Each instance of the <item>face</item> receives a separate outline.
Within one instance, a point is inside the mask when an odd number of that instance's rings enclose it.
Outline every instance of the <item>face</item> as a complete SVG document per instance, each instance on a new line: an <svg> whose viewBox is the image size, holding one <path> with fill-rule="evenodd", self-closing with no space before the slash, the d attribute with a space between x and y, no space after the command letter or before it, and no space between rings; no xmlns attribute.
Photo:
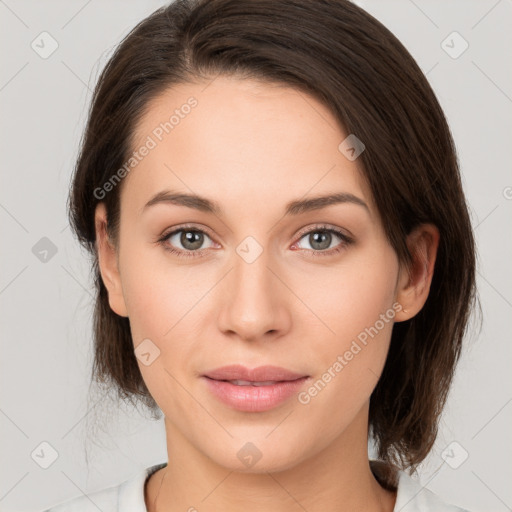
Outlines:
<svg viewBox="0 0 512 512"><path fill-rule="evenodd" d="M317 453L343 437L356 423L365 430L368 400L380 376L388 350L393 322L400 309L398 291L402 279L396 254L386 238L369 190L363 181L358 159L350 160L338 147L347 136L328 109L315 99L293 89L220 76L212 82L175 86L151 102L137 127L134 149L140 155L124 180L121 197L120 243L113 268L103 256L102 274L109 290L110 305L118 314L128 316L141 372L148 389L166 416L166 428L220 465L241 470L240 449L259 451L263 455L253 471L286 469ZM229 405L212 392L205 374L219 367L238 363L251 369L265 365L278 366L306 377L287 399L258 412ZM162 192L197 195L218 207L212 212L202 202L167 200L148 202ZM291 203L335 194L351 199L326 205L319 202L288 208Z"/></svg>

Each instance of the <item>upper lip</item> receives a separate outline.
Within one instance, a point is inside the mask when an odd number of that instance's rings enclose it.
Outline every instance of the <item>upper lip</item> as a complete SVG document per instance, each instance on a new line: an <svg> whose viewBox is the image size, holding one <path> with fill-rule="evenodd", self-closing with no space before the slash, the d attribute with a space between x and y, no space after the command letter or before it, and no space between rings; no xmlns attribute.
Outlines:
<svg viewBox="0 0 512 512"><path fill-rule="evenodd" d="M296 380L300 378L307 377L307 375L297 373L280 367L267 365L251 369L239 364L235 364L221 367L207 372L203 375L215 380L241 380L253 382L276 381L289 381Z"/></svg>

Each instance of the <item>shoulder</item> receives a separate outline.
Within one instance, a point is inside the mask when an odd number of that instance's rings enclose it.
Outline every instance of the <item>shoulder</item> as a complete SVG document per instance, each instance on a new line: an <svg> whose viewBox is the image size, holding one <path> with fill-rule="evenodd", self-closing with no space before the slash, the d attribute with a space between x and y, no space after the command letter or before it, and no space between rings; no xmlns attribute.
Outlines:
<svg viewBox="0 0 512 512"><path fill-rule="evenodd" d="M99 509L103 512L117 512L127 510L134 512L147 512L144 496L144 487L147 477L165 465L165 463L149 467L117 485L79 496L57 504L41 512L98 512Z"/></svg>
<svg viewBox="0 0 512 512"><path fill-rule="evenodd" d="M397 496L394 511L407 512L471 512L467 510L445 502L437 495L428 489L417 480L404 471L399 471L398 480Z"/></svg>

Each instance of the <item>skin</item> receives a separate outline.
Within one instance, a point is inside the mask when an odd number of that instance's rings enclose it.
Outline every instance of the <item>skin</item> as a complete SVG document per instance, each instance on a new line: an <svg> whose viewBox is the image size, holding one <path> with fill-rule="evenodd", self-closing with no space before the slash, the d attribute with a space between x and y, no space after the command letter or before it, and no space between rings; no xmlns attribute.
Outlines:
<svg viewBox="0 0 512 512"><path fill-rule="evenodd" d="M439 238L437 227L426 223L409 235L408 242L415 259L409 268L402 267L386 237L370 192L363 180L358 160L349 161L337 148L347 135L327 108L312 97L291 88L221 76L210 82L174 86L153 100L137 126L134 149L139 147L159 124L192 96L199 102L125 178L121 195L120 245L116 248L106 236L104 203L99 203L96 212L97 245L101 274L109 294L110 307L119 315L129 317L135 347L148 337L161 353L149 366L138 363L148 389L164 413L169 463L146 481L145 496L148 511L219 510L272 511L393 511L396 494L381 487L369 469L367 443L369 398L382 371L388 351L393 321L407 321L423 307L429 292ZM395 302L403 307L333 379L306 405L293 398L268 412L240 412L218 401L208 390L200 374L226 364L241 363L251 368L266 364L285 367L318 380L363 330L373 325ZM200 258L177 258L154 240L185 222L205 231ZM140 214L147 200L163 189L198 194L218 202L224 213L217 215L175 204L157 204ZM290 216L283 216L287 202L335 192L349 192L364 200L369 210L349 202ZM347 246L335 233L324 252L342 246L340 253L324 255L311 237L302 233L314 230L320 222L339 229L355 240ZM256 239L264 251L250 264L235 251L248 235ZM251 468L243 465L236 454L248 442L252 442L263 456ZM181 232L165 242L184 252L191 247L179 241Z"/></svg>

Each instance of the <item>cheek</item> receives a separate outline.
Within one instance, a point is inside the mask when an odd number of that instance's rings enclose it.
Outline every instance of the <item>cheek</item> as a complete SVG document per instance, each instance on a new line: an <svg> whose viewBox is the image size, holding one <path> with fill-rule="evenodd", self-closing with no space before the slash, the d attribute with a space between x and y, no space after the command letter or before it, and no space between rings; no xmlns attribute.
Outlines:
<svg viewBox="0 0 512 512"><path fill-rule="evenodd" d="M304 298L309 308L326 326L324 330L327 336L330 330L332 337L341 340L354 337L361 331L373 325L385 311L392 307L394 301L396 280L398 271L398 261L392 248L384 244L375 244L370 247L347 253L345 258L337 265L313 268L295 278L295 289L300 297Z"/></svg>
<svg viewBox="0 0 512 512"><path fill-rule="evenodd" d="M127 256L121 269L123 291L135 345L145 338L151 338L164 341L172 336L173 331L180 328L183 323L189 323L196 307L200 302L202 297L211 285L213 276L206 274L198 266L177 264L166 257L163 249L150 248L131 253L127 244L126 251Z"/></svg>
<svg viewBox="0 0 512 512"><path fill-rule="evenodd" d="M152 248L141 250L137 247L130 248L128 241L125 246L127 256L120 260L123 290L129 318L131 332L136 354L147 347L149 351L158 354L150 365L142 364L140 357L138 363L145 382L154 398L159 402L159 395L170 397L176 396L176 392L168 393L170 386L180 387L172 377L181 381L179 374L194 372L194 363L206 348L200 344L204 336L204 324L213 317L204 310L211 300L207 295L218 279L206 266L194 265L182 265L170 261L161 249Z"/></svg>
<svg viewBox="0 0 512 512"><path fill-rule="evenodd" d="M303 321L299 320L301 331L311 333L306 337L310 346L306 349L319 372L318 376L321 380L317 389L330 388L324 397L348 404L351 400L355 405L370 394L377 382L385 362L389 346L395 313L394 304L396 278L398 270L398 262L392 249L381 245L373 250L361 251L335 268L325 268L301 278L297 295L306 297L307 307L315 316L305 315ZM330 394L336 389L338 398Z"/></svg>
<svg viewBox="0 0 512 512"><path fill-rule="evenodd" d="M203 308L205 303L202 298L211 286L209 278L188 267L171 266L167 264L165 268L145 263L144 258L138 258L123 275L123 287L130 323L131 332L139 367L144 381L150 393L162 410L170 410L179 415L187 416L187 407L188 399L180 384L184 383L183 374L190 376L194 370L193 363L200 353L202 348L199 342L202 338L200 320L204 314ZM149 353L149 364L145 364L144 359L139 355Z"/></svg>

